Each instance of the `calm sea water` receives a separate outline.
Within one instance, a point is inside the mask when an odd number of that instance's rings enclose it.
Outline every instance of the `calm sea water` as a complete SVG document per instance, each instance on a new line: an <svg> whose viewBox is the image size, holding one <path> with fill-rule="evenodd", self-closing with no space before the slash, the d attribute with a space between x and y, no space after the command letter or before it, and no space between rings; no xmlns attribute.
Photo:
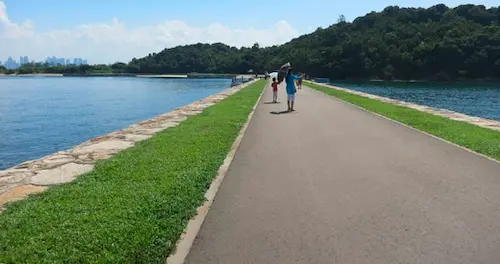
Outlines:
<svg viewBox="0 0 500 264"><path fill-rule="evenodd" d="M75 77L34 78L24 77L0 77L0 169L4 169L25 161L39 158L54 152L70 148L94 137L106 134L142 120L148 119L216 93L230 87L231 79L159 79L112 77L79 78Z"/></svg>
<svg viewBox="0 0 500 264"><path fill-rule="evenodd" d="M447 109L469 115L491 119L500 120L500 84L466 84L468 83L454 84L422 83L396 83L378 82L356 83L336 82L332 84L342 87L385 97L432 107Z"/></svg>

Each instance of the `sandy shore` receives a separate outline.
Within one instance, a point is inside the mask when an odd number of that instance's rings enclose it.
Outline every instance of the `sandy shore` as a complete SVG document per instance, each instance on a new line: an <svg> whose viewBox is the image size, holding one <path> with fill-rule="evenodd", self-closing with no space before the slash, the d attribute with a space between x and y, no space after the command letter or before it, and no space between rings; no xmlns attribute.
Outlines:
<svg viewBox="0 0 500 264"><path fill-rule="evenodd" d="M10 76L27 77L63 77L63 74L59 74L41 73L37 73L35 74L18 74L8 75Z"/></svg>
<svg viewBox="0 0 500 264"><path fill-rule="evenodd" d="M170 75L166 74L168 75L136 75L136 77L149 78L186 78L189 76L185 75Z"/></svg>
<svg viewBox="0 0 500 264"><path fill-rule="evenodd" d="M13 77L63 77L63 74L53 74L45 73L27 74L11 74L7 75L7 74L0 73L0 76Z"/></svg>

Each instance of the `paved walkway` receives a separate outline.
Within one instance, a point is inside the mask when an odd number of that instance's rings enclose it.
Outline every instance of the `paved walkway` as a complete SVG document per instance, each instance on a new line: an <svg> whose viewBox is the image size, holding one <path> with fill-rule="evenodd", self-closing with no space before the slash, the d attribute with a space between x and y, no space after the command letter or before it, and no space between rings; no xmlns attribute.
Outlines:
<svg viewBox="0 0 500 264"><path fill-rule="evenodd" d="M308 88L298 91L296 113L275 115L269 112L286 109L286 102L278 104L265 104L272 99L271 91L267 90L256 111L211 209L195 241L186 263L232 263L339 263L343 264L438 263L500 263L500 164L481 157L421 133L363 111ZM281 92L280 101L286 99Z"/></svg>

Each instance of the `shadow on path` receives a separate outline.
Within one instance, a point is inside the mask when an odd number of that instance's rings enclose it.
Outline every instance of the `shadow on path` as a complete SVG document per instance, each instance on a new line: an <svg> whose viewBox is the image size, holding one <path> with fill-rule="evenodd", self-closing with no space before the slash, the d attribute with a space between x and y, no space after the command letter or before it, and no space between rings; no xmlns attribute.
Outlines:
<svg viewBox="0 0 500 264"><path fill-rule="evenodd" d="M273 111L269 113L276 115L287 114L295 112L296 111L290 111L287 110L283 111Z"/></svg>
<svg viewBox="0 0 500 264"><path fill-rule="evenodd" d="M273 102L265 102L262 104L281 104L281 102L275 102L277 103Z"/></svg>

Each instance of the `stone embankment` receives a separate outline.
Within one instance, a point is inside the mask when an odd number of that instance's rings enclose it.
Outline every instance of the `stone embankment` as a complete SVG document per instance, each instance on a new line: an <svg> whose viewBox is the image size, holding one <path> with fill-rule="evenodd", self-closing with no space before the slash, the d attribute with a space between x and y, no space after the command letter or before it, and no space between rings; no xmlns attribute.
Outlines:
<svg viewBox="0 0 500 264"><path fill-rule="evenodd" d="M10 76L27 77L61 77L65 76L63 74L53 73L33 73L31 74L18 74L8 75Z"/></svg>
<svg viewBox="0 0 500 264"><path fill-rule="evenodd" d="M141 78L188 78L188 75L177 75L173 74L157 75L149 75L144 74L140 75L136 75L136 77Z"/></svg>
<svg viewBox="0 0 500 264"><path fill-rule="evenodd" d="M465 114L452 111L451 110L435 108L402 101L397 100L388 98L366 93L321 83L316 83L316 84L346 92L388 103L418 110L424 112L448 118L452 120L460 121L465 122L476 125L482 127L500 131L500 121L492 120L478 117L470 116Z"/></svg>
<svg viewBox="0 0 500 264"><path fill-rule="evenodd" d="M7 202L23 199L29 194L45 191L48 187L70 182L80 175L92 170L96 161L107 159L122 150L132 147L135 143L149 138L161 131L176 126L190 116L199 114L206 108L215 104L245 87L253 82L248 82L231 88L175 110L138 123L121 130L89 140L71 149L58 152L36 160L28 161L0 172L0 211Z"/></svg>

